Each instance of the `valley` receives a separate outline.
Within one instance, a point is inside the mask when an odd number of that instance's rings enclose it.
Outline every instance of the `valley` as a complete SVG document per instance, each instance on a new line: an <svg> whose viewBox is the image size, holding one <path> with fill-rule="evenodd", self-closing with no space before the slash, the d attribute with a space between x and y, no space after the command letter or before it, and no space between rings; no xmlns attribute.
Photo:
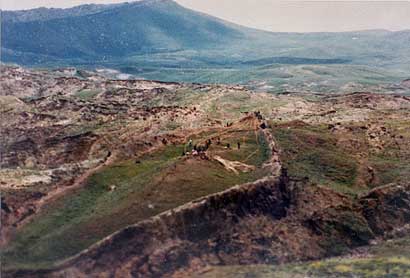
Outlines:
<svg viewBox="0 0 410 278"><path fill-rule="evenodd" d="M348 94L287 93L275 94L254 91L244 86L112 79L94 71L68 69L38 70L3 65L1 72L1 158L0 185L2 193L1 221L2 273L5 277L238 277L277 275L282 277L345 277L353 273L359 277L377 277L388 275L407 275L408 257L404 250L408 243L410 216L410 120L410 100L405 94L356 92Z"/></svg>
<svg viewBox="0 0 410 278"><path fill-rule="evenodd" d="M116 70L120 76L135 79L160 80L170 82L221 84L241 84L253 90L278 93L291 92L326 93L351 93L364 90L382 93L409 93L410 87L400 82L409 78L410 62L410 30L404 30L395 32L384 30L372 30L345 32L288 33L262 31L234 24L184 7L172 0L146 0L127 3L106 5L84 5L68 9L50 9L42 8L26 11L3 11L1 48L2 62L37 68L48 68L73 67L86 70L104 69L109 71Z"/></svg>
<svg viewBox="0 0 410 278"><path fill-rule="evenodd" d="M53 1L42 8L43 1L6 1L9 7L28 7L21 10L1 10L0 77L0 187L1 196L0 276L7 278L216 278L250 278L410 278L410 34L408 17L409 5L403 2L303 2L253 3L252 9L239 9L244 2L215 1L190 1L198 10L180 0L146 0L109 4L80 0L75 2ZM354 28L347 26L370 26L380 29ZM284 16L286 24L272 14ZM210 15L202 13L209 7Z"/></svg>

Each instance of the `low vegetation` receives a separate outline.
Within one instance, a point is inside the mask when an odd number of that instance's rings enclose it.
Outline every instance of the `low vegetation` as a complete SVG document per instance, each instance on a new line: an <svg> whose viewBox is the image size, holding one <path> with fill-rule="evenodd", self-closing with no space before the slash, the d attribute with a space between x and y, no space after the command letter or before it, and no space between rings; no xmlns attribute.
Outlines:
<svg viewBox="0 0 410 278"><path fill-rule="evenodd" d="M398 278L410 276L410 238L405 238L398 240L394 240L371 247L366 255L362 257L338 258L302 264L295 264L280 266L259 265L249 266L237 266L215 267L198 272L194 277L200 278L221 277L243 278L247 277L260 278L266 277L279 278L302 278L306 277L317 278L382 278Z"/></svg>
<svg viewBox="0 0 410 278"><path fill-rule="evenodd" d="M209 138L215 138L219 135L222 143L217 146L215 142L208 151L210 157L206 159L181 154L189 149L188 145L169 145L158 151L134 160L120 161L108 166L91 176L83 186L50 203L28 224L23 227L3 253L5 267L32 268L49 267L52 263L76 254L101 239L120 229L203 196L222 191L234 185L258 179L266 174L260 167L269 156L268 147L261 134L250 131L234 131L223 134L208 134L204 137L198 136L194 137L193 144L200 144ZM235 160L258 167L255 171L236 174L211 158L215 153L229 160ZM236 142L241 142L241 149L236 146ZM232 145L231 149L226 148L227 144Z"/></svg>
<svg viewBox="0 0 410 278"><path fill-rule="evenodd" d="M342 130L335 133L329 125L320 124L314 125L296 121L279 124L272 123L272 129L282 151L283 161L291 176L300 177L307 177L316 183L330 187L342 193L354 195L375 187L391 183L407 181L410 176L410 161L406 147L408 135L408 122L394 123L386 123L379 128L390 131L385 135L372 135L364 123L347 124Z"/></svg>
<svg viewBox="0 0 410 278"><path fill-rule="evenodd" d="M283 152L283 160L291 176L300 177L309 177L313 182L329 186L341 192L348 193L353 193L360 189L355 187L355 182L358 172L358 163L355 157L347 153L342 149L337 146L337 138L331 135L325 127L321 126L312 126L305 124L290 123L282 125L273 126L273 132Z"/></svg>

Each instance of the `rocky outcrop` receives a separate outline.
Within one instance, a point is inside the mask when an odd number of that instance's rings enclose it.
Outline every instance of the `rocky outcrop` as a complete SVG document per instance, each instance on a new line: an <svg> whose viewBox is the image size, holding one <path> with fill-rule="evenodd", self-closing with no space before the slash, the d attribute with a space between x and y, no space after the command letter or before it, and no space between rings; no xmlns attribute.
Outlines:
<svg viewBox="0 0 410 278"><path fill-rule="evenodd" d="M402 184L396 185L392 184L374 189L362 196L359 201L360 204L363 209L363 214L375 234L380 235L393 230L398 227L400 227L407 223L410 223L410 184Z"/></svg>
<svg viewBox="0 0 410 278"><path fill-rule="evenodd" d="M6 168L13 168L17 167L34 168L38 165L44 165L48 168L55 168L67 163L81 162L87 159L90 150L93 144L99 138L94 133L87 132L71 135L58 134L59 131L55 129L40 128L22 132L20 136L16 134L8 134L9 137L15 136L16 140L11 144L4 146L5 150L0 162L0 166ZM15 131L10 131L10 133L15 133ZM8 133L8 129L4 131Z"/></svg>
<svg viewBox="0 0 410 278"><path fill-rule="evenodd" d="M224 192L209 196L121 230L52 270L36 272L19 272L7 273L11 277L36 277L40 273L47 277L168 277L178 273L185 276L207 265L236 265L240 264L277 263L314 259L343 254L352 248L369 244L370 240L388 231L405 225L409 220L410 185L392 186L377 189L355 201L329 189L312 185L306 180L289 180L285 170L280 178L270 178L253 183L238 186Z"/></svg>
<svg viewBox="0 0 410 278"><path fill-rule="evenodd" d="M57 271L49 274L53 278L67 275L71 277L102 277L106 276L125 277L159 277L166 273L171 273L182 267L186 266L198 257L202 257L204 263L215 261L221 263L229 261L233 263L240 263L241 258L240 254L244 251L249 262L255 262L263 258L265 253L254 250L249 250L248 245L229 240L229 234L240 231L241 219L245 217L255 217L263 215L274 221L285 217L289 203L289 193L286 188L287 179L283 177L279 179L270 178L253 183L235 187L227 191L201 199L124 229L100 242L76 257L61 265ZM13 273L15 277L30 277L31 273Z"/></svg>
<svg viewBox="0 0 410 278"><path fill-rule="evenodd" d="M2 274L11 277L165 277L180 274L185 277L197 269L209 265L222 265L295 262L342 254L358 246L367 245L369 241L386 233L396 234L408 230L402 228L410 219L410 189L408 184L395 184L377 188L356 198L338 193L331 189L311 184L308 180L289 178L280 162L289 159L280 153L271 132L275 127L272 123L283 122L289 130L310 126L310 132L319 125L328 124L335 145L346 147L343 152L355 152L362 136L374 149L387 150L394 148L394 159L406 166L408 143L407 131L410 102L407 97L366 93L318 96L314 101L295 95L278 95L254 94L239 87L128 80L107 80L101 77L75 78L7 67L0 77L3 90L0 97L1 123L1 160L0 183L2 194L0 243L13 237L4 236L5 231L16 229L23 225L56 195L63 196L66 189L81 185L87 175L108 161L133 159L139 161L141 156L165 144L183 145L191 137L222 126L227 122L240 122L264 134L272 151L271 159L263 165L262 171L271 173L270 177L203 198L121 230L81 253L51 269L40 271L10 271ZM360 154L366 179L365 185L382 185L380 168L393 166L370 167L364 159L370 151L365 147ZM312 138L312 145L317 147L324 142L320 136ZM248 117L252 110L260 110L264 117ZM247 104L248 118L241 113L244 100Z"/></svg>

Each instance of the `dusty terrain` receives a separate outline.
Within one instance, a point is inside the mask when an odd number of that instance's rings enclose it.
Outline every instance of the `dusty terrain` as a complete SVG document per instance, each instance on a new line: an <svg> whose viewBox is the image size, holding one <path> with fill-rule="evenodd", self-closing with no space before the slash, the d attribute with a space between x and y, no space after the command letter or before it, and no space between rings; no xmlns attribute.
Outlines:
<svg viewBox="0 0 410 278"><path fill-rule="evenodd" d="M410 255L397 256L397 244L384 245L388 239L408 244L410 212L410 100L407 96L366 92L339 95L285 94L256 93L239 86L167 83L141 80L111 80L89 72L73 70L37 71L14 67L2 67L0 79L1 142L0 183L2 194L1 219L1 237L3 272L6 277L208 277L251 275L262 278L278 266L285 277L301 277L307 273L313 277L331 277L356 271L356 277L379 277L385 273L404 275ZM380 259L370 246L376 242L392 255ZM364 261L381 260L373 274L363 270ZM339 256L342 264L319 260ZM354 261L354 268L347 268L343 260Z"/></svg>

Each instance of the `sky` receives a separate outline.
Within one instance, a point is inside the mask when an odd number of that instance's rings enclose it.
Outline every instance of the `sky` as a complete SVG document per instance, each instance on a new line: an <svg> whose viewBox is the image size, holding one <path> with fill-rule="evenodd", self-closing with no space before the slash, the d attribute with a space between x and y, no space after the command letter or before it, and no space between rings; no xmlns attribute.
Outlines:
<svg viewBox="0 0 410 278"><path fill-rule="evenodd" d="M285 32L315 32L328 31L333 32L375 29L385 29L395 31L399 30L410 29L410 1L323 1L261 0L175 0L186 7L206 13L236 23L246 26L270 31ZM15 10L42 7L57 7L62 8L91 3L117 3L124 2L124 0L0 0L2 10Z"/></svg>

